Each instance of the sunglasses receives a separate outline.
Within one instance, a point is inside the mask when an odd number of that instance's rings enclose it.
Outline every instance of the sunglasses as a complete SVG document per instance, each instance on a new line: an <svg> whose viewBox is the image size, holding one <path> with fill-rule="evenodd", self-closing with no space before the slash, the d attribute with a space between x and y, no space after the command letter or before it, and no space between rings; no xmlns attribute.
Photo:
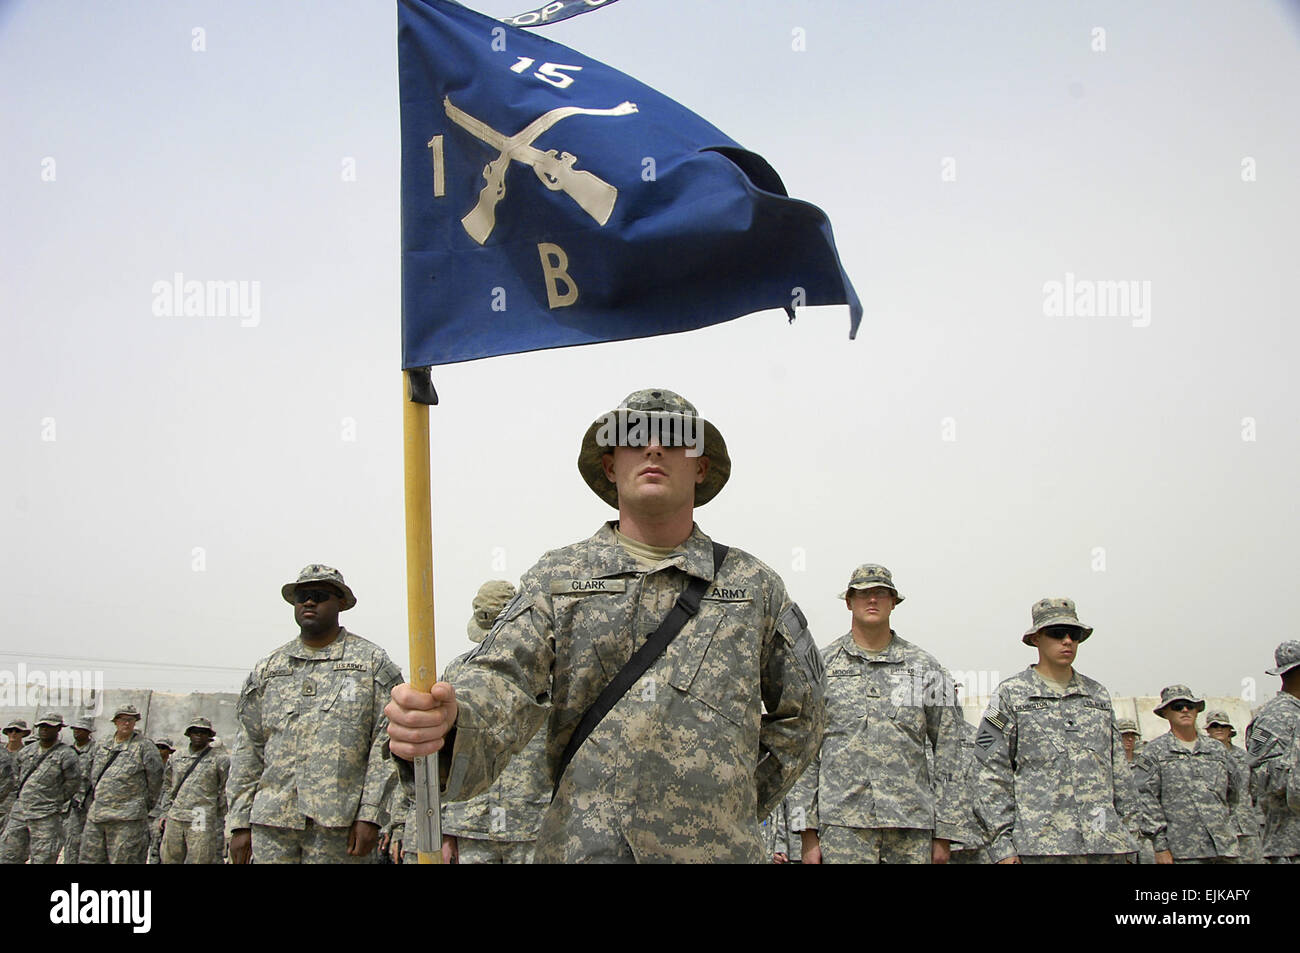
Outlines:
<svg viewBox="0 0 1300 953"><path fill-rule="evenodd" d="M1080 630L1074 628L1069 626L1052 626L1040 630L1039 634L1044 635L1050 638L1060 640L1068 636L1075 641L1079 642Z"/></svg>
<svg viewBox="0 0 1300 953"><path fill-rule="evenodd" d="M337 596L337 592L331 589L323 588L299 588L295 591L294 598L295 603L299 604L303 604L310 601L319 604Z"/></svg>
<svg viewBox="0 0 1300 953"><path fill-rule="evenodd" d="M1181 712L1191 710L1195 710L1198 706L1192 703L1184 701L1177 701L1172 703L1167 707L1174 712Z"/></svg>

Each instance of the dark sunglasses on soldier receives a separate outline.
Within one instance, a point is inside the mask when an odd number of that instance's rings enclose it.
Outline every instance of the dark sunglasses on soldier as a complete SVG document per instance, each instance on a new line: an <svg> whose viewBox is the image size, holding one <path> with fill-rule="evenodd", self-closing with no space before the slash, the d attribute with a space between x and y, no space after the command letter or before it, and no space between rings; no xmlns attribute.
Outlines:
<svg viewBox="0 0 1300 953"><path fill-rule="evenodd" d="M294 599L296 604L302 604L310 601L318 604L337 596L336 592L330 589L320 588L299 588L295 590Z"/></svg>
<svg viewBox="0 0 1300 953"><path fill-rule="evenodd" d="M1079 630L1069 626L1051 626L1040 630L1040 634L1055 639L1062 639L1068 636L1078 642L1079 634Z"/></svg>
<svg viewBox="0 0 1300 953"><path fill-rule="evenodd" d="M1196 709L1198 707L1194 704L1186 701L1177 701L1169 704L1168 708L1175 712L1181 712Z"/></svg>

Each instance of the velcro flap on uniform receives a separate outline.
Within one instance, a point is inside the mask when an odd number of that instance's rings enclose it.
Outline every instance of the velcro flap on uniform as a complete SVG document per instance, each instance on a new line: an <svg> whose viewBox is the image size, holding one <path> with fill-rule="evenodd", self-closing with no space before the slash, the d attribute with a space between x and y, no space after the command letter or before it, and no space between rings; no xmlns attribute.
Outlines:
<svg viewBox="0 0 1300 953"><path fill-rule="evenodd" d="M701 601L725 602L730 603L748 603L753 601L753 587L731 587L712 585L702 597Z"/></svg>
<svg viewBox="0 0 1300 953"><path fill-rule="evenodd" d="M626 580L618 579L590 578L588 579L559 579L551 581L550 590L552 595L582 595L596 593L622 593L626 591Z"/></svg>

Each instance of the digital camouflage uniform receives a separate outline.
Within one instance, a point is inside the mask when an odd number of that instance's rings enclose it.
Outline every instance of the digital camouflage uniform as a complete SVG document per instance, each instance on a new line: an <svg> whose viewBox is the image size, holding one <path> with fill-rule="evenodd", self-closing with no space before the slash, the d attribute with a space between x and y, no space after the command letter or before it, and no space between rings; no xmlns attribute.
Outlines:
<svg viewBox="0 0 1300 953"><path fill-rule="evenodd" d="M1142 834L1139 817L1136 811L1129 818L1129 830L1137 846L1137 864L1147 865L1155 863L1154 852L1150 838ZM1117 719L1117 727L1122 739L1124 735L1131 734L1135 736L1133 759L1128 761L1129 772L1134 772L1138 764L1138 759L1143 747L1138 723L1132 718ZM1134 777L1136 791L1136 774Z"/></svg>
<svg viewBox="0 0 1300 953"><path fill-rule="evenodd" d="M55 864L62 842L61 809L80 789L81 777L77 756L72 747L59 740L49 749L42 748L39 742L26 746L14 760L16 797L12 804L0 842L0 864L22 864L30 858L32 864Z"/></svg>
<svg viewBox="0 0 1300 953"><path fill-rule="evenodd" d="M1242 794L1237 818L1239 863L1259 864L1263 862L1262 845L1263 815L1256 803L1256 793L1248 756L1244 749L1229 742L1225 746L1234 769L1238 772ZM1226 727L1234 738L1237 733L1227 713L1221 709L1206 712L1205 723L1207 729L1217 726Z"/></svg>
<svg viewBox="0 0 1300 953"><path fill-rule="evenodd" d="M679 549L649 572L617 542L611 522L587 540L546 554L521 580L520 593L497 620L487 639L467 658L454 684L460 709L451 745L439 759L447 777L444 800L463 800L481 793L547 721L546 774L551 777L582 713L666 615L692 576L712 580L696 615L579 747L543 820L537 843L536 862L601 861L759 862L763 855L758 822L773 810L814 754L824 723L820 660L803 618L774 571L749 554L733 548L715 577L711 541L697 527Z"/></svg>
<svg viewBox="0 0 1300 953"><path fill-rule="evenodd" d="M501 773L485 792L465 801L450 801L442 803L442 834L457 837L458 862L463 864L486 863L531 863L543 813L551 802L552 780L547 763L546 731L539 730L520 753L512 757ZM455 684L466 656L460 656L449 665L441 680Z"/></svg>
<svg viewBox="0 0 1300 953"><path fill-rule="evenodd" d="M0 746L0 834L2 834L17 784L13 757L6 748Z"/></svg>
<svg viewBox="0 0 1300 953"><path fill-rule="evenodd" d="M1029 863L1042 858L1071 861L1122 862L1137 848L1127 827L1136 808L1132 774L1126 761L1109 694L1101 684L1075 671L1064 694L1052 689L1033 667L1001 682L976 736L976 755L980 761L975 810L989 840L989 857L995 863L1014 855Z"/></svg>
<svg viewBox="0 0 1300 953"><path fill-rule="evenodd" d="M78 747L74 742L71 746L79 758L79 766L83 783L69 803L63 822L64 842L62 860L64 864L79 864L81 843L87 815L88 807L84 801L84 779L90 777L96 746L93 739L83 747Z"/></svg>
<svg viewBox="0 0 1300 953"><path fill-rule="evenodd" d="M347 835L355 820L378 823L380 804L392 766L385 762L382 751L387 721L383 711L393 687L401 682L401 672L382 648L341 627L338 637L326 647L313 649L297 637L257 663L245 684L237 704L238 734L230 766L228 832L251 827L253 858L256 863L334 862L341 863L370 862L370 858L347 855Z"/></svg>
<svg viewBox="0 0 1300 953"><path fill-rule="evenodd" d="M96 745L90 777L83 780L83 797L90 801L83 834L79 862L93 864L144 864L147 858L149 843L149 812L160 797L164 766L154 742L134 732L126 742L117 742L113 736Z"/></svg>
<svg viewBox="0 0 1300 953"><path fill-rule="evenodd" d="M0 794L0 834L3 834L4 827L15 796L16 783L17 758L22 749L18 751L9 751L8 746L11 731L23 732L31 734L26 721L21 719L13 719L4 728L5 734L0 735L0 747L10 759L10 767L15 773L15 780L7 794ZM3 791L3 783L0 781L0 791ZM0 756L2 762L4 756Z"/></svg>
<svg viewBox="0 0 1300 953"><path fill-rule="evenodd" d="M161 822L165 815L161 795L151 808L148 815L149 845L147 863L153 865L161 863L162 826ZM166 774L166 768L176 751L175 745L167 738L155 739L155 746L164 765L164 778Z"/></svg>
<svg viewBox="0 0 1300 953"><path fill-rule="evenodd" d="M187 745L171 756L166 765L159 813L166 821L161 850L161 862L165 864L220 864L222 860L223 837L227 811L226 787L230 772L230 758L224 749L209 746L196 754Z"/></svg>
<svg viewBox="0 0 1300 953"><path fill-rule="evenodd" d="M953 802L957 820L952 831L951 853L949 863L970 864L988 864L987 845L983 829L975 815L974 792L979 763L975 756L976 727L962 717L958 759L951 772L948 791Z"/></svg>
<svg viewBox="0 0 1300 953"><path fill-rule="evenodd" d="M959 824L959 811L948 786L959 761L962 717L949 675L932 655L895 634L878 656L858 646L850 632L821 650L825 672L827 721L819 752L794 789L792 800L806 811L805 829L818 830L824 863L930 862L932 838L953 839ZM934 751L934 774L927 765L926 746Z"/></svg>
<svg viewBox="0 0 1300 953"><path fill-rule="evenodd" d="M1288 797L1295 799L1292 789L1297 782L1293 777L1291 768L1300 727L1300 699L1280 690L1258 710L1246 731L1246 744L1259 806L1263 810L1265 821L1262 850L1266 860L1271 863L1300 862L1300 813L1288 806Z"/></svg>
<svg viewBox="0 0 1300 953"><path fill-rule="evenodd" d="M800 808L793 804L788 794L761 825L761 833L764 843L764 863L772 862L775 854L782 853L786 855L788 863L802 863L802 840L798 831L792 829L793 825L804 823Z"/></svg>
<svg viewBox="0 0 1300 953"><path fill-rule="evenodd" d="M1134 778L1137 789L1140 827L1144 835L1150 838L1155 852L1170 851L1176 862L1234 860L1238 857L1238 834L1237 819L1242 793L1242 781L1223 744L1207 736L1198 735L1191 752L1182 747L1170 731L1151 741L1137 758Z"/></svg>

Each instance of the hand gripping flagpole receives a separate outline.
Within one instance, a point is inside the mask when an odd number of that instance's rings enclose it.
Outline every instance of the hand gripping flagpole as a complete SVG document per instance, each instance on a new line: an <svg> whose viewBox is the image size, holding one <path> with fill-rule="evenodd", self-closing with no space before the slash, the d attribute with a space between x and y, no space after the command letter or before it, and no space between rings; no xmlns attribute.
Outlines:
<svg viewBox="0 0 1300 953"><path fill-rule="evenodd" d="M417 691L428 692L437 679L434 621L434 598L432 568L431 484L430 475L429 405L438 403L427 367L410 369L403 374L404 399L403 414L408 628L410 659L410 683ZM419 864L442 863L439 792L438 758L437 754L427 757L417 757L414 762L415 799L417 814L416 845Z"/></svg>

